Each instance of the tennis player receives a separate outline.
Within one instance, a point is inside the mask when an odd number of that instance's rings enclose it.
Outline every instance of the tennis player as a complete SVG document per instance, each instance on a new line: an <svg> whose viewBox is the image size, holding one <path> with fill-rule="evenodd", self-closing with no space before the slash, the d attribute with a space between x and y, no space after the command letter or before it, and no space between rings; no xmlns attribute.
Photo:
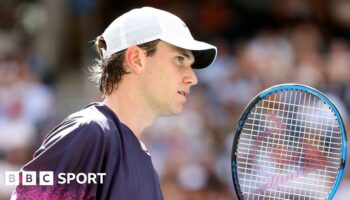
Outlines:
<svg viewBox="0 0 350 200"><path fill-rule="evenodd" d="M92 103L83 109L69 116L46 137L42 145L36 152L33 159L21 169L20 183L13 192L12 199L54 199L59 200L82 199L155 200L163 199L159 178L154 168L150 157L140 139L141 134L145 127L150 126L157 117L178 114L182 111L185 103L190 93L191 86L196 85L198 81L193 69L203 68L208 66L215 60L217 52L216 47L206 43L194 40L186 24L176 16L168 12L150 7L145 7L129 11L118 18L109 25L102 35L96 38L96 47L100 56L96 65L92 66L91 70L98 83L100 90L104 97L104 102ZM29 171L36 171L38 180L34 186L23 185L24 174ZM44 171L53 173L54 180L52 185L42 185L39 173ZM68 183L66 174L83 175L87 176L77 176Z"/></svg>

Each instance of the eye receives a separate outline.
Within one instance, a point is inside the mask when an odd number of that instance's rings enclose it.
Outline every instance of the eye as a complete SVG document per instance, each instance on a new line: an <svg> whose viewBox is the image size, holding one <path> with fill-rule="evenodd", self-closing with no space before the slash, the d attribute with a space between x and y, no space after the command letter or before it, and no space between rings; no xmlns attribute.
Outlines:
<svg viewBox="0 0 350 200"><path fill-rule="evenodd" d="M177 56L176 58L179 63L183 63L185 59L183 56Z"/></svg>

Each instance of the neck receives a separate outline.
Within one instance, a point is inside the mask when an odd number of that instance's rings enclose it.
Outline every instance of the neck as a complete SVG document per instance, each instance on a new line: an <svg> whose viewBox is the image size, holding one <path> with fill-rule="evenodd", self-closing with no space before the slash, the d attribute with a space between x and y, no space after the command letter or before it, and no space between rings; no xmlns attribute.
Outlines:
<svg viewBox="0 0 350 200"><path fill-rule="evenodd" d="M138 139L140 139L142 131L147 127L151 125L155 119L157 117L145 107L139 94L137 94L137 90L133 90L125 87L121 84L109 95L105 98L104 102L118 117L120 121L131 129Z"/></svg>

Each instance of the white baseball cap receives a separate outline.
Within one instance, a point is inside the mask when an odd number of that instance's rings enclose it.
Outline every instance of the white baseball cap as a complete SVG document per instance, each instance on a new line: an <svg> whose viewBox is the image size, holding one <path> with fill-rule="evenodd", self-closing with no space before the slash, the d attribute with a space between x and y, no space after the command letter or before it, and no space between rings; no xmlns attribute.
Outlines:
<svg viewBox="0 0 350 200"><path fill-rule="evenodd" d="M122 15L113 21L106 29L102 35L106 43L106 50L102 49L103 58L108 58L115 53L124 50L133 45L138 45L159 39L177 47L192 51L195 58L195 61L192 67L195 68L204 68L210 65L215 60L217 53L217 48L214 46L204 42L198 41L194 39L185 23L178 17L168 12L150 7L144 7L142 8L134 9Z"/></svg>

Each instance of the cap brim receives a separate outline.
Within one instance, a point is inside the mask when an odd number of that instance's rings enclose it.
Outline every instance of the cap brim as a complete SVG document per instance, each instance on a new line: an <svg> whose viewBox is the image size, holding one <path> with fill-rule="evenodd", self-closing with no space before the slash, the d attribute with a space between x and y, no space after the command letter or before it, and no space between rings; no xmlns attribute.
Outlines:
<svg viewBox="0 0 350 200"><path fill-rule="evenodd" d="M188 40L190 41L181 40L177 41L167 40L166 38L162 38L160 39L170 44L184 49L191 50L195 58L195 63L191 66L196 69L199 69L207 67L215 61L217 54L217 48L214 46L204 42L193 40Z"/></svg>
<svg viewBox="0 0 350 200"><path fill-rule="evenodd" d="M193 68L200 69L208 67L209 65L213 63L216 58L217 51L216 48L211 48L213 49L197 50L192 50L194 57L195 57L195 61L193 65Z"/></svg>

